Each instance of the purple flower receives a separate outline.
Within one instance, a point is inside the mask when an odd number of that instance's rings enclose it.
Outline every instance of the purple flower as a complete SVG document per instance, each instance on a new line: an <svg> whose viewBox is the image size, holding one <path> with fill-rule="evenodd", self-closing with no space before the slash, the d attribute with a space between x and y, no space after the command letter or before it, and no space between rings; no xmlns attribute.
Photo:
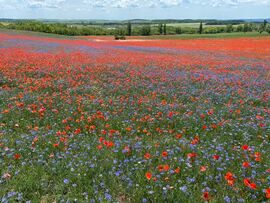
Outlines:
<svg viewBox="0 0 270 203"><path fill-rule="evenodd" d="M183 186L179 188L182 192L186 193L187 191L187 186Z"/></svg>
<svg viewBox="0 0 270 203"><path fill-rule="evenodd" d="M109 201L111 201L112 197L110 194L106 193L105 194L105 198Z"/></svg>
<svg viewBox="0 0 270 203"><path fill-rule="evenodd" d="M64 179L63 183L64 182L66 184L70 183L69 182L69 180L68 179Z"/></svg>
<svg viewBox="0 0 270 203"><path fill-rule="evenodd" d="M227 196L225 196L224 200L226 203L230 203L230 198Z"/></svg>

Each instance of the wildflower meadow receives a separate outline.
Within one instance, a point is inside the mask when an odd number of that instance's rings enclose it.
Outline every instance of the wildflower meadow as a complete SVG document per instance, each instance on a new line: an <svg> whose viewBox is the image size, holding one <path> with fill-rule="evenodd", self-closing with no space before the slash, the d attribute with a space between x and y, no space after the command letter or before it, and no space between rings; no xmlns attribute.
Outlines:
<svg viewBox="0 0 270 203"><path fill-rule="evenodd" d="M270 192L270 37L219 39L153 40L144 38L115 41L108 37L56 38L52 37L2 33L0 40L0 202L127 202L217 202L270 202Z"/></svg>

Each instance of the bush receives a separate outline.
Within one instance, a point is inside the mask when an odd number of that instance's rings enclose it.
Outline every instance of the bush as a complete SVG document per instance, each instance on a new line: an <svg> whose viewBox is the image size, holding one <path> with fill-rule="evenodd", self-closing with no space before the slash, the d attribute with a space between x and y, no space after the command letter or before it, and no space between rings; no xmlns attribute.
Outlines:
<svg viewBox="0 0 270 203"><path fill-rule="evenodd" d="M266 32L270 33L270 26L269 24L266 28Z"/></svg>
<svg viewBox="0 0 270 203"><path fill-rule="evenodd" d="M114 38L115 36L115 40L126 40L126 37L122 35L115 35Z"/></svg>
<svg viewBox="0 0 270 203"><path fill-rule="evenodd" d="M144 25L143 27L142 25L141 31L141 35L146 36L150 35L151 33L151 29L150 25Z"/></svg>

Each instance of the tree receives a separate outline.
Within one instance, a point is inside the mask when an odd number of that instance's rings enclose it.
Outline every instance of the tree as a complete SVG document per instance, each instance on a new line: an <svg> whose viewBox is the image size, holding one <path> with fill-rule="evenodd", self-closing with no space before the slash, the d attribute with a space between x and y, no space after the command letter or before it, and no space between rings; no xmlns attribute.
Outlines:
<svg viewBox="0 0 270 203"><path fill-rule="evenodd" d="M203 30L203 25L201 20L199 28L199 34L202 34Z"/></svg>
<svg viewBox="0 0 270 203"><path fill-rule="evenodd" d="M158 27L158 31L161 36L163 33L163 24L159 24Z"/></svg>
<svg viewBox="0 0 270 203"><path fill-rule="evenodd" d="M163 26L163 32L165 36L167 33L167 27L165 23Z"/></svg>
<svg viewBox="0 0 270 203"><path fill-rule="evenodd" d="M151 29L150 25L144 25L143 27L142 25L141 31L141 35L146 36L150 35L151 33Z"/></svg>
<svg viewBox="0 0 270 203"><path fill-rule="evenodd" d="M116 34L120 36L124 36L125 34L125 29L123 28L119 28L116 30Z"/></svg>
<svg viewBox="0 0 270 203"><path fill-rule="evenodd" d="M131 36L132 32L132 29L131 22L128 22L127 27L127 35L130 36Z"/></svg>
<svg viewBox="0 0 270 203"><path fill-rule="evenodd" d="M237 32L242 32L243 30L243 26L242 25L238 25L236 29Z"/></svg>
<svg viewBox="0 0 270 203"><path fill-rule="evenodd" d="M226 32L231 33L233 31L233 27L232 24L228 24L226 27Z"/></svg>
<svg viewBox="0 0 270 203"><path fill-rule="evenodd" d="M176 27L175 29L175 33L178 34L182 34L182 30L181 27Z"/></svg>
<svg viewBox="0 0 270 203"><path fill-rule="evenodd" d="M265 19L264 22L261 24L260 25L259 30L258 30L260 34L265 31L266 31L267 26L267 22Z"/></svg>
<svg viewBox="0 0 270 203"><path fill-rule="evenodd" d="M270 25L267 26L265 31L269 33L270 35Z"/></svg>
<svg viewBox="0 0 270 203"><path fill-rule="evenodd" d="M243 29L244 34L245 33L249 31L250 30L249 25L250 24L245 23Z"/></svg>
<svg viewBox="0 0 270 203"><path fill-rule="evenodd" d="M264 20L263 25L264 32L266 30L267 22L268 21Z"/></svg>

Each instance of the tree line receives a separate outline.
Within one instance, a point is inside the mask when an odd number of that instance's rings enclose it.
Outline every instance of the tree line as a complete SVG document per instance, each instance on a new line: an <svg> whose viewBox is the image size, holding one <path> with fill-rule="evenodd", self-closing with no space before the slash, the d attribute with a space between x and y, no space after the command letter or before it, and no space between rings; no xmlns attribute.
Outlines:
<svg viewBox="0 0 270 203"><path fill-rule="evenodd" d="M0 27L10 29L20 30L33 31L48 33L73 36L94 35L113 35L118 36L119 39L124 36L133 36L164 35L187 34L197 34L195 33L204 34L226 33L237 32L247 32L256 31L260 33L265 32L270 33L270 25L266 20L262 23L245 23L237 25L229 24L222 26L206 26L201 21L198 27L188 27L167 25L166 23L152 24L146 24L134 25L130 22L116 27L110 27L93 25L89 26L81 25L66 24L62 23L45 23L37 21L26 21L12 22L4 25L0 23Z"/></svg>

